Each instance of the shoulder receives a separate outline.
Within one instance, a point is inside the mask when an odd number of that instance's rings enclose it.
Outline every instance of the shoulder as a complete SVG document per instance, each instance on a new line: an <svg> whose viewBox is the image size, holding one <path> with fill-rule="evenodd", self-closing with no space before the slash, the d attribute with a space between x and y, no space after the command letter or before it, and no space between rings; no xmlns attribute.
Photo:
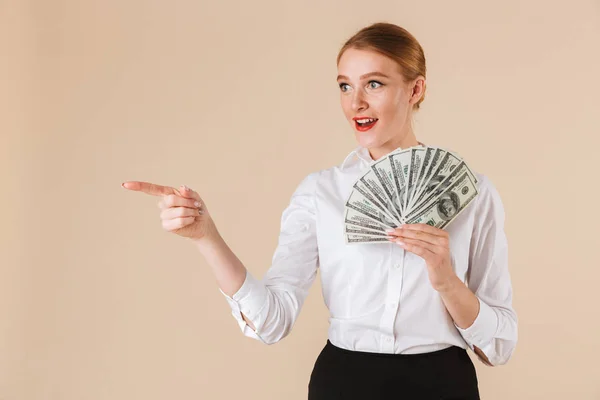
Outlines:
<svg viewBox="0 0 600 400"><path fill-rule="evenodd" d="M318 170L310 172L302 178L300 182L297 186L296 191L309 192L314 193L322 172L322 170Z"/></svg>
<svg viewBox="0 0 600 400"><path fill-rule="evenodd" d="M504 209L501 196L495 185L490 178L486 175L478 172L474 172L478 182L477 181L478 194L475 200L475 210L476 214L483 218L486 215L494 214L498 217L502 219L504 218Z"/></svg>
<svg viewBox="0 0 600 400"><path fill-rule="evenodd" d="M300 199L303 201L307 201L313 203L315 196L317 188L318 183L321 178L322 170L316 170L304 175L296 185L292 195L292 200L297 201Z"/></svg>
<svg viewBox="0 0 600 400"><path fill-rule="evenodd" d="M490 178L486 175L479 172L473 172L477 179L477 185L480 197L501 197L495 185Z"/></svg>
<svg viewBox="0 0 600 400"><path fill-rule="evenodd" d="M326 168L312 171L306 174L299 182L295 190L294 195L308 195L315 197L323 190L337 190L348 178L348 169L343 169L338 165L337 165Z"/></svg>
<svg viewBox="0 0 600 400"><path fill-rule="evenodd" d="M327 168L313 171L304 176L297 187L305 191L315 191L317 186L321 181L330 182L340 175L345 169L340 165L337 165Z"/></svg>

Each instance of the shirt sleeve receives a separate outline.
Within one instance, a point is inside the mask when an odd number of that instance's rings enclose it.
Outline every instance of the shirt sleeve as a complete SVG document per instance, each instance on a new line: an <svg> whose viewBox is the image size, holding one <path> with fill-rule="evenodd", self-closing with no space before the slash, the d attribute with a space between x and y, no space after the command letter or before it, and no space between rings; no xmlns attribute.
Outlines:
<svg viewBox="0 0 600 400"><path fill-rule="evenodd" d="M478 298L480 307L478 315L472 325L465 329L456 327L472 351L476 345L488 358L492 366L506 364L514 351L517 340L517 316L512 306L512 287L508 264L507 240L504 229L505 214L502 202L499 194L487 176L479 174L480 190L476 200L475 220L470 247L468 281L468 286ZM477 355L484 364L489 365L486 361Z"/></svg>
<svg viewBox="0 0 600 400"><path fill-rule="evenodd" d="M230 297L219 288L220 292L224 295L232 310L232 314L244 335L268 344L274 344L289 334L298 316L310 288L316 276L319 264L316 231L315 194L318 172L314 172L305 177L293 194L289 204L282 214L279 238L270 267L263 278L259 280L247 271L245 280L239 290ZM252 330L242 317L242 312L257 330Z"/></svg>

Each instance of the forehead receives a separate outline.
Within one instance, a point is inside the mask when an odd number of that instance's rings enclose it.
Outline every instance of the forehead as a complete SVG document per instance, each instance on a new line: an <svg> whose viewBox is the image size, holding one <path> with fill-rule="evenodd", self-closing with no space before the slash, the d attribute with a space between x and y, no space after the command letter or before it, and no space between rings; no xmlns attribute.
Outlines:
<svg viewBox="0 0 600 400"><path fill-rule="evenodd" d="M338 73L353 79L357 79L363 74L371 72L382 72L389 76L399 77L401 74L399 66L395 61L388 57L372 50L350 48L343 53L338 64Z"/></svg>

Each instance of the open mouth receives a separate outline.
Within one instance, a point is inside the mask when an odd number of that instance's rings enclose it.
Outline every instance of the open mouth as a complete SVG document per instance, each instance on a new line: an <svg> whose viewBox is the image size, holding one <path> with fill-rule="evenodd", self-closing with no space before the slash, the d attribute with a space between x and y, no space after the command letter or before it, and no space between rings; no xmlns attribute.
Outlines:
<svg viewBox="0 0 600 400"><path fill-rule="evenodd" d="M357 130L361 131L365 131L370 129L375 125L378 120L377 118L364 118L362 119L356 119L354 120L355 124Z"/></svg>

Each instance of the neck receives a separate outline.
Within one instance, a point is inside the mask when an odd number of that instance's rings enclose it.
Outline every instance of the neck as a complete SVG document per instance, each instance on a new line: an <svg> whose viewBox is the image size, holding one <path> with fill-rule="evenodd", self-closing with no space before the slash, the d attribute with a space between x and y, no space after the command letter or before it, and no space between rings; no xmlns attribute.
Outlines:
<svg viewBox="0 0 600 400"><path fill-rule="evenodd" d="M399 148L404 149L422 144L422 143L417 140L413 132L411 130L408 134L400 138L395 138L387 142L383 145L379 147L372 147L368 149L372 159L377 160L382 157L391 152Z"/></svg>

